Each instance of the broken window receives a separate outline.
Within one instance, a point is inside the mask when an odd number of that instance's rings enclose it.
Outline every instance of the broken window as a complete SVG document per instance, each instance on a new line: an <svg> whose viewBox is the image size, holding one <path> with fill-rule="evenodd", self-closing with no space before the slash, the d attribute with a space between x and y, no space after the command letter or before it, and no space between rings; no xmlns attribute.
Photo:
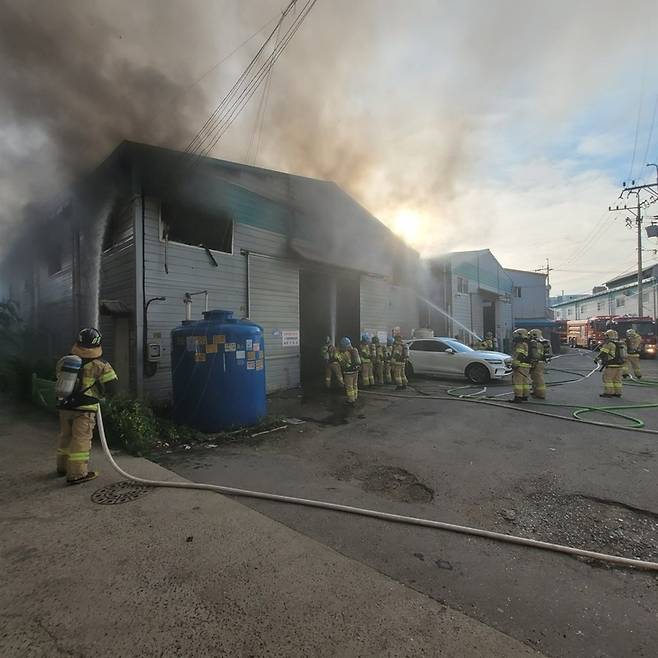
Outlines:
<svg viewBox="0 0 658 658"><path fill-rule="evenodd" d="M111 215L109 219L105 230L103 242L103 251L106 251L114 247L129 241L133 237L132 214L130 211L132 206L122 212L116 212Z"/></svg>
<svg viewBox="0 0 658 658"><path fill-rule="evenodd" d="M222 211L211 212L198 210L172 203L163 203L161 209L161 239L173 242L226 253L232 253L233 241L233 220L226 212Z"/></svg>
<svg viewBox="0 0 658 658"><path fill-rule="evenodd" d="M47 267L48 275L51 276L59 272L63 269L62 246L56 244L49 247L47 258Z"/></svg>

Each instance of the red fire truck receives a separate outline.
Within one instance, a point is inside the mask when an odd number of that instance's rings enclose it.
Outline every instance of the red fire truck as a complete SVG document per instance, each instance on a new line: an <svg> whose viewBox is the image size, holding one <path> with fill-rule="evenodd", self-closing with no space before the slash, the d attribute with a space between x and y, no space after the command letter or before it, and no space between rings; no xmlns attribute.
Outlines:
<svg viewBox="0 0 658 658"><path fill-rule="evenodd" d="M626 329L633 328L641 335L643 344L642 356L655 359L657 351L656 323L651 317L624 316L596 316L591 318L582 320L567 320L567 343L572 347L581 347L593 349L604 342L604 334L607 329L615 329L622 339L625 335Z"/></svg>

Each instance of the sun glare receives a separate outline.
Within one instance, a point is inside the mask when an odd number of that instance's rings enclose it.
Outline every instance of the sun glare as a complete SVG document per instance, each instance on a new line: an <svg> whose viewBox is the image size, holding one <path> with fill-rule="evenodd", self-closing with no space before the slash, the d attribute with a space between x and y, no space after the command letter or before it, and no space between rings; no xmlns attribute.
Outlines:
<svg viewBox="0 0 658 658"><path fill-rule="evenodd" d="M422 230L422 219L420 214L415 211L407 209L401 209L394 215L392 228L394 232L405 240L409 245L416 245L420 238L420 234Z"/></svg>

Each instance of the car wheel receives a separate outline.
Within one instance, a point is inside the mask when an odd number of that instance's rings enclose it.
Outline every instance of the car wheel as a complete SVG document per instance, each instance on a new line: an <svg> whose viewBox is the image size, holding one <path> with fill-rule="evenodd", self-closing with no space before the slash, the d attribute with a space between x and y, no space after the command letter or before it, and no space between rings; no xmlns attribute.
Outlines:
<svg viewBox="0 0 658 658"><path fill-rule="evenodd" d="M478 384L487 384L490 380L490 373L487 367L478 363L473 363L468 366L465 372L465 376L471 383Z"/></svg>
<svg viewBox="0 0 658 658"><path fill-rule="evenodd" d="M405 367L405 376L409 379L413 377L415 373L412 364L408 361L407 360Z"/></svg>

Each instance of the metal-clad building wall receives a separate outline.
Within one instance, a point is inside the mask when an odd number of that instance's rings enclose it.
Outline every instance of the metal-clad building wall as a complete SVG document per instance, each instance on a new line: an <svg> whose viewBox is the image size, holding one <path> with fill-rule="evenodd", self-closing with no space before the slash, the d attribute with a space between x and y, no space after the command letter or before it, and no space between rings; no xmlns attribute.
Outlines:
<svg viewBox="0 0 658 658"><path fill-rule="evenodd" d="M111 225L111 229L117 233L112 247L103 252L101 259L100 292L99 297L102 302L108 300L122 302L131 312L134 321L135 303L135 247L133 229L133 216L135 204L139 204L139 200L134 200ZM114 345L114 338L115 318L110 315L100 314L100 329L103 335L103 349L105 357L111 362L115 360ZM134 391L135 383L134 362L135 344L136 336L133 328L130 335L129 356L129 389ZM135 322L130 322L133 327Z"/></svg>
<svg viewBox="0 0 658 658"><path fill-rule="evenodd" d="M148 341L161 343L162 353L155 376L144 379L144 392L155 400L168 400L171 392L170 333L185 318L184 293L208 289L209 293L209 308L231 310L237 318L247 316L247 258L240 253L241 249L283 257L286 253L286 238L282 235L242 223L234 222L233 253L212 252L218 266L212 264L204 249L170 242L167 246L167 273L165 269L165 243L160 238L160 203L148 197L145 204L144 253L145 300L160 296L168 298L165 302L155 302L150 305L148 317ZM275 328L299 329L298 294L298 269L282 261L250 256L250 267L252 320L265 325L266 371L267 386L269 391L296 385L299 380L298 347L290 359L268 359L269 355L278 356L281 337L271 335ZM193 319L201 319L204 308L203 294L193 298ZM283 311L275 307L276 301L281 302L284 296ZM295 309L291 309L290 297L294 297ZM291 290L287 297L281 289ZM271 297L272 305L264 301ZM267 260L268 266L258 262Z"/></svg>
<svg viewBox="0 0 658 658"><path fill-rule="evenodd" d="M361 330L375 336L378 332L386 332L389 336L393 327L399 326L403 336L410 337L413 329L418 328L420 324L417 298L415 292L409 289L394 285L384 279L366 275L362 275L360 285L360 302Z"/></svg>
<svg viewBox="0 0 658 658"><path fill-rule="evenodd" d="M42 262L36 265L38 270L35 308L37 314L36 323L40 333L45 338L46 344L41 346L40 352L51 359L68 353L76 335L76 329L73 325L74 312L72 292L72 273L70 265L61 271L49 276Z"/></svg>
<svg viewBox="0 0 658 658"><path fill-rule="evenodd" d="M284 332L297 332L299 337L300 325L299 298L299 267L289 260L265 258L254 255L250 257L250 319L262 326L264 331L266 362L266 382L268 391L290 388L300 385L300 347L297 339L297 345L283 346Z"/></svg>

